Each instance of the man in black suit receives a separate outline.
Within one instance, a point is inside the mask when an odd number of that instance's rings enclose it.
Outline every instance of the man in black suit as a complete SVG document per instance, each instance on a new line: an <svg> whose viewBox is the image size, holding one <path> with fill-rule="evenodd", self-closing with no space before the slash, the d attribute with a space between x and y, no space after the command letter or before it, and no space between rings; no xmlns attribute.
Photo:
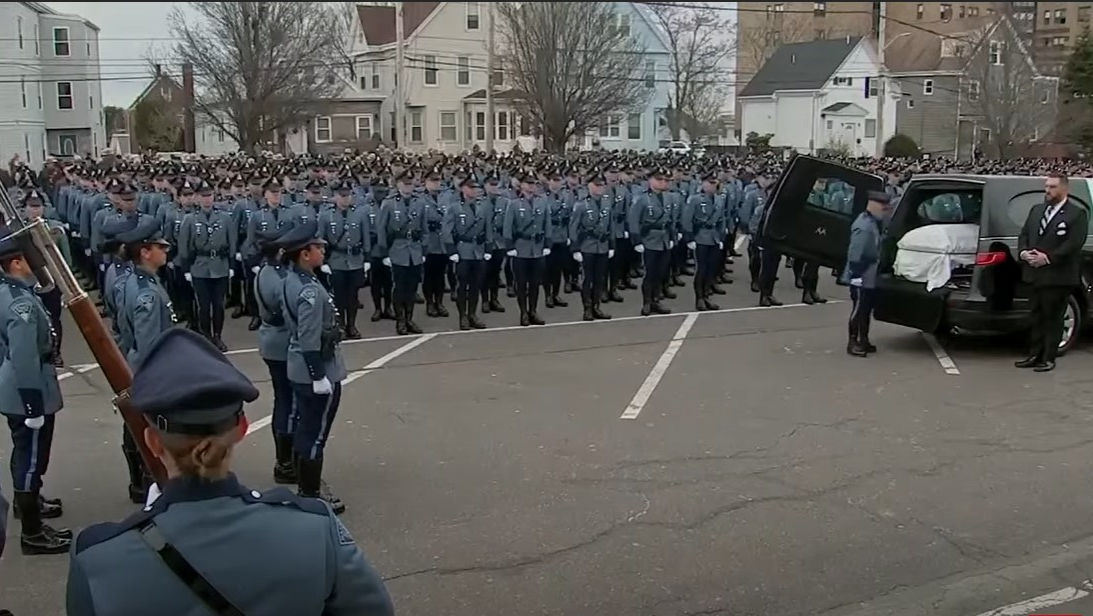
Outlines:
<svg viewBox="0 0 1093 616"><path fill-rule="evenodd" d="M1058 173L1051 173L1045 181L1045 203L1032 207L1018 238L1019 257L1022 262L1022 279L1030 285L1031 327L1030 356L1014 365L1020 368L1031 368L1038 372L1047 372L1054 369L1056 356L1062 336L1063 320L1069 296L1081 281L1081 252L1088 234L1088 214L1082 205L1068 201L1068 177Z"/></svg>

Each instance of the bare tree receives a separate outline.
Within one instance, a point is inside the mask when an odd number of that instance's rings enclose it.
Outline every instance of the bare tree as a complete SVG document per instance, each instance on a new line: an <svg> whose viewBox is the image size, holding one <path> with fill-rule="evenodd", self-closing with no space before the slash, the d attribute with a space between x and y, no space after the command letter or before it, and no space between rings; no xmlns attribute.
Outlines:
<svg viewBox="0 0 1093 616"><path fill-rule="evenodd" d="M644 63L644 48L629 32L619 28L614 3L606 2L571 3L567 2L501 2L496 5L498 39L504 49L506 75L515 91L513 101L518 110L540 127L545 148L550 151L563 151L571 138L598 124L608 115L642 109L654 89L647 87L642 71Z"/></svg>
<svg viewBox="0 0 1093 616"><path fill-rule="evenodd" d="M347 48L355 11L352 3L264 2L188 2L189 10L173 9L168 21L179 40L173 45L172 54L178 61L193 65L195 78L195 113L236 140L244 151L251 151L255 145L296 126L313 112L323 99L339 93L346 85L346 77L351 71Z"/></svg>
<svg viewBox="0 0 1093 616"><path fill-rule="evenodd" d="M968 54L969 60L965 72L969 83L966 97L981 126L989 129L991 142L980 146L993 146L999 158L1009 158L1020 148L1041 135L1048 135L1056 117L1058 94L1058 79L1041 75L1032 60L1031 55L1007 19L1000 16L994 23L978 32L969 35Z"/></svg>
<svg viewBox="0 0 1093 616"><path fill-rule="evenodd" d="M662 3L646 5L665 35L669 48L669 77L672 87L669 97L668 123L673 139L679 140L681 130L686 130L692 139L707 133L716 122L729 95L731 79L726 70L727 59L734 53L734 38L731 21L721 18L722 12L712 8L690 4Z"/></svg>

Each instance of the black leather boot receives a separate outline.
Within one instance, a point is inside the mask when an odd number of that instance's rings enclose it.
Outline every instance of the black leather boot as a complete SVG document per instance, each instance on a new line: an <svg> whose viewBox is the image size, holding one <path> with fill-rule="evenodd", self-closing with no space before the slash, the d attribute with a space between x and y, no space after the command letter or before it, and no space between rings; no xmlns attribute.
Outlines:
<svg viewBox="0 0 1093 616"><path fill-rule="evenodd" d="M395 306L396 328L396 334L401 336L409 333L407 328L405 314L405 310L402 303L396 303Z"/></svg>
<svg viewBox="0 0 1093 616"><path fill-rule="evenodd" d="M296 484L297 480L297 475L293 457L293 436L289 434L275 434L274 438L275 448L275 465L273 471L275 483L283 485L289 485Z"/></svg>
<svg viewBox="0 0 1093 616"><path fill-rule="evenodd" d="M489 307L491 312L504 313L506 309L499 301L498 296L498 290L491 290L490 293Z"/></svg>
<svg viewBox="0 0 1093 616"><path fill-rule="evenodd" d="M609 320L613 317L611 315L602 311L599 303L593 303L592 308L592 314L595 320Z"/></svg>
<svg viewBox="0 0 1093 616"><path fill-rule="evenodd" d="M467 303L467 316L469 325L473 329L486 329L487 326L477 317L478 305L478 295L474 295L468 298Z"/></svg>
<svg viewBox="0 0 1093 616"><path fill-rule="evenodd" d="M39 495L32 491L14 492L14 499L18 505L21 512L21 527L20 545L23 555L63 554L68 552L71 546L71 534L66 538L41 522L39 506Z"/></svg>
<svg viewBox="0 0 1093 616"><path fill-rule="evenodd" d="M407 331L411 334L422 334L422 329L413 321L413 315L415 304L413 303L408 303L404 306L406 327Z"/></svg>
<svg viewBox="0 0 1093 616"><path fill-rule="evenodd" d="M582 319L584 321L594 321L595 317L592 311L592 306L589 302L584 304Z"/></svg>

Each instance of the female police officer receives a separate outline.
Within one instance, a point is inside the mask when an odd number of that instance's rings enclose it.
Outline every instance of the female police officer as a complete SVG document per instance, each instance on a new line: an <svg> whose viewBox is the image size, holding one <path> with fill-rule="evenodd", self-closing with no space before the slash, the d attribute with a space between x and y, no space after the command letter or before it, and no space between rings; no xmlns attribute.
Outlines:
<svg viewBox="0 0 1093 616"><path fill-rule="evenodd" d="M344 512L344 504L329 492L322 481L323 453L340 402L341 384L347 374L339 345L341 332L337 324L337 311L329 294L315 275L323 264L325 241L317 236L318 226L314 219L294 227L279 238L277 243L283 251L283 260L290 268L285 280L282 303L289 334L287 361L288 376L295 394L298 421L295 430L294 445L297 467L297 483L300 496L321 498L329 502L336 513Z"/></svg>
<svg viewBox="0 0 1093 616"><path fill-rule="evenodd" d="M152 342L134 376L130 391L132 402L146 414L150 427L142 434L151 451L162 461L169 477L158 499L123 522L94 525L81 532L72 551L67 590L67 613L71 616L105 616L143 614L170 616L201 613L254 616L287 614L389 616L394 610L382 582L326 503L297 497L281 487L262 494L241 485L229 468L232 451L248 430L243 405L258 398L258 390L205 338L184 328L173 328ZM177 379L178 365L186 365L189 379Z"/></svg>

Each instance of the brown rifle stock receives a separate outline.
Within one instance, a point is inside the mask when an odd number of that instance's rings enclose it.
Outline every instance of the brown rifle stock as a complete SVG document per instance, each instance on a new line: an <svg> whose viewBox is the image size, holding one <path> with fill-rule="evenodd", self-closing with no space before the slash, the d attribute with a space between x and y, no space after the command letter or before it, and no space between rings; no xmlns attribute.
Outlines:
<svg viewBox="0 0 1093 616"><path fill-rule="evenodd" d="M13 239L18 242L23 254L43 289L59 288L67 308L86 342L115 396L113 403L133 436L141 457L155 480L161 484L166 480L166 473L161 463L149 450L143 438L144 431L149 425L145 417L129 403L129 388L132 383L132 374L125 358L99 314L97 307L80 285L63 257L43 219L28 223L19 215L5 189L0 188L0 208L3 212Z"/></svg>

